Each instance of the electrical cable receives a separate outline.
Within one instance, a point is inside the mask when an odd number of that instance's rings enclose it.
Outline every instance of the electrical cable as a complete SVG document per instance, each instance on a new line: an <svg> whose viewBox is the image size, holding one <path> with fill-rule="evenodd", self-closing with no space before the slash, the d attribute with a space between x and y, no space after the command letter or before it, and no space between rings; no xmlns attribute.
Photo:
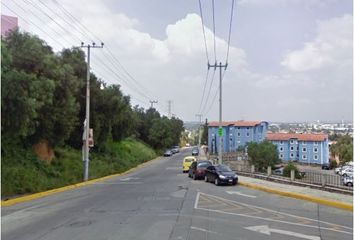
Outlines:
<svg viewBox="0 0 354 240"><path fill-rule="evenodd" d="M206 55L207 63L209 63L209 57L207 45L206 36L204 27L204 23L202 9L201 0L199 0L199 7L201 19L202 26L202 30L204 38L204 42Z"/></svg>
<svg viewBox="0 0 354 240"><path fill-rule="evenodd" d="M225 63L227 64L228 62L229 53L230 43L231 36L232 24L233 18L234 4L234 0L232 0L231 15L230 19L229 32L228 41L227 54Z"/></svg>

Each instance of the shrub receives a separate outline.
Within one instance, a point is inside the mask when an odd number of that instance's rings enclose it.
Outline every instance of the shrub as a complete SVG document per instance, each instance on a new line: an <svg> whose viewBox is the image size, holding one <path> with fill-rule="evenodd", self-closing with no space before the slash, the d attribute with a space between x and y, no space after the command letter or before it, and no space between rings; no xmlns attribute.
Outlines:
<svg viewBox="0 0 354 240"><path fill-rule="evenodd" d="M330 161L330 169L332 169L336 168L338 164L337 163L336 161Z"/></svg>
<svg viewBox="0 0 354 240"><path fill-rule="evenodd" d="M297 167L298 166L294 165L291 161L287 166L286 165L283 171L283 176L286 177L290 177L291 175L291 170L294 170L295 172L295 178L300 179L302 178L300 172Z"/></svg>

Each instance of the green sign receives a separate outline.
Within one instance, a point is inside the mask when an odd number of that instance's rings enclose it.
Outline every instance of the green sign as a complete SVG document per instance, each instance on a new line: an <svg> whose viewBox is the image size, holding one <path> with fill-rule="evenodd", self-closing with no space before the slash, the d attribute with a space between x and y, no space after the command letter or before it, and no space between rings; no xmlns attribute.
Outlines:
<svg viewBox="0 0 354 240"><path fill-rule="evenodd" d="M218 134L221 138L223 135L223 131L222 127L219 127L218 130Z"/></svg>

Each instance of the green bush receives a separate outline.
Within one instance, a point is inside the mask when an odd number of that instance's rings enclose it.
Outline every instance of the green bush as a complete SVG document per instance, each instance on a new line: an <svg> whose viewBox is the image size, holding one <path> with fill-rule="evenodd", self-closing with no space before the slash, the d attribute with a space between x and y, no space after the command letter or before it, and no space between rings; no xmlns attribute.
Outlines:
<svg viewBox="0 0 354 240"><path fill-rule="evenodd" d="M332 169L336 168L338 164L337 163L336 161L330 161L330 169Z"/></svg>
<svg viewBox="0 0 354 240"><path fill-rule="evenodd" d="M32 193L43 191L76 183L82 181L83 164L81 155L81 151L70 148L57 148L55 151L55 159L49 164L37 159L31 150L27 150L17 147L5 145L2 149L2 162L1 187L2 197L5 198L21 194ZM91 153L89 172L90 179L101 177L116 173L120 173L156 157L155 152L145 144L133 139L128 139L118 142L108 142L104 153Z"/></svg>
<svg viewBox="0 0 354 240"><path fill-rule="evenodd" d="M287 164L288 165L284 167L283 174L284 177L290 177L291 175L291 170L294 170L295 172L295 178L297 179L301 179L302 177L299 170L298 169L296 165L295 165L291 162Z"/></svg>

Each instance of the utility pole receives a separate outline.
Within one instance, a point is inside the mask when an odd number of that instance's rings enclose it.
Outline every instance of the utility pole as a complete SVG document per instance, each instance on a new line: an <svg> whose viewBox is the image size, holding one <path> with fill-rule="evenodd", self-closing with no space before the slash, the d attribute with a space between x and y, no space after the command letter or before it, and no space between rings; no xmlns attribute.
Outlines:
<svg viewBox="0 0 354 240"><path fill-rule="evenodd" d="M157 100L150 100L151 108L153 108L153 104L155 103L159 103L158 102Z"/></svg>
<svg viewBox="0 0 354 240"><path fill-rule="evenodd" d="M172 100L168 100L168 118L171 118L171 112Z"/></svg>
<svg viewBox="0 0 354 240"><path fill-rule="evenodd" d="M226 69L228 65L226 61L226 65L222 65L222 63L217 64L217 62L216 61L214 65L210 65L208 61L208 69L213 68L216 70L216 68L219 68L220 73L219 76L219 127L218 131L219 137L218 158L218 163L221 164L222 164L222 140L223 136L222 125L222 68Z"/></svg>
<svg viewBox="0 0 354 240"><path fill-rule="evenodd" d="M88 180L89 170L89 142L90 122L90 49L93 48L103 48L103 44L102 42L100 46L96 46L95 43L84 45L83 41L81 44L82 49L83 48L87 48L87 67L86 88L86 114L84 126L83 141L84 139L83 148L83 155L84 165L83 176L83 180L86 181Z"/></svg>
<svg viewBox="0 0 354 240"><path fill-rule="evenodd" d="M194 116L199 117L199 121L198 132L198 148L200 148L201 140L200 127L201 129L201 122L202 114L197 114Z"/></svg>

